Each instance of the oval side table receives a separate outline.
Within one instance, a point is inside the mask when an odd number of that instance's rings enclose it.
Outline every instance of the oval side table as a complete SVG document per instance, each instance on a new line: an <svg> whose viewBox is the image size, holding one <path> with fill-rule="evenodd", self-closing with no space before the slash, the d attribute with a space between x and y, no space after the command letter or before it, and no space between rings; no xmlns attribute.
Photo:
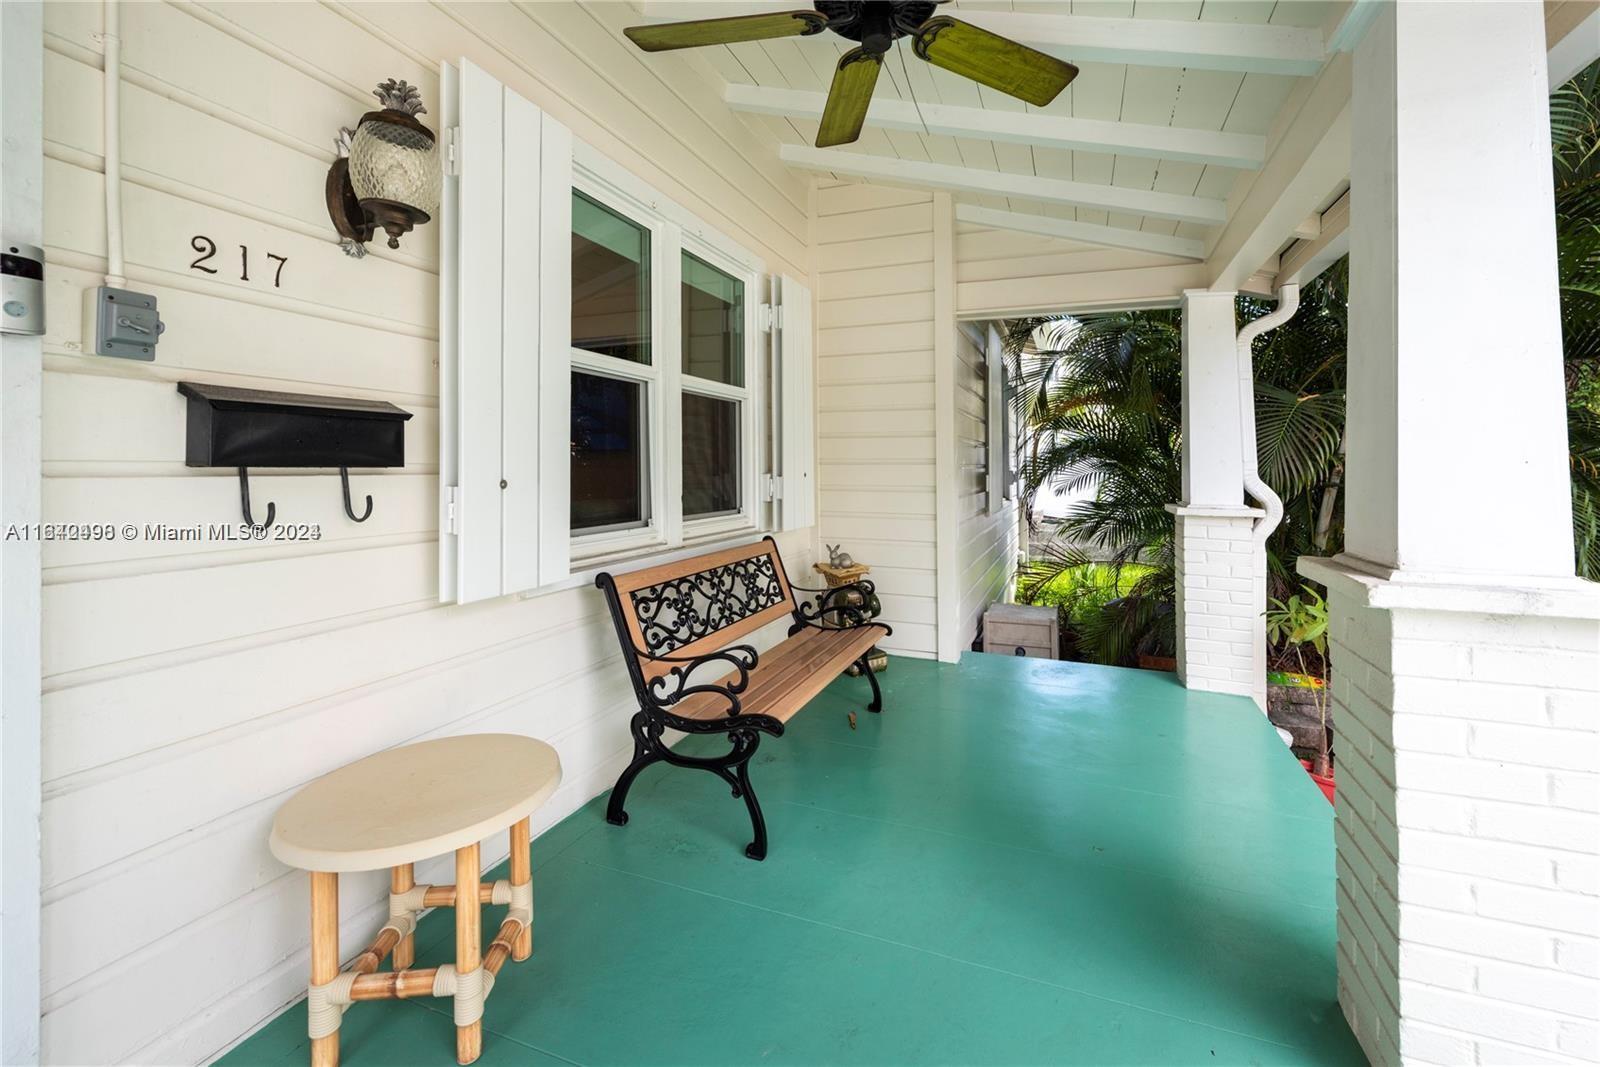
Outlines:
<svg viewBox="0 0 1600 1067"><path fill-rule="evenodd" d="M304 786L277 811L269 841L272 853L284 863L311 872L310 978L307 1003L312 1067L337 1067L340 1029L342 1013L354 1002L425 996L452 997L459 1064L470 1064L481 1054L483 1005L506 958L524 960L531 954L533 907L530 850L530 815L556 791L562 777L559 757L548 744L519 734L479 734L444 738L390 749L347 765ZM340 971L338 883L339 873L391 869L390 917L367 949ZM423 908L454 906L457 956L453 964L414 969L416 916ZM510 828L510 879L481 883L479 844L483 837ZM450 852L455 853L455 885L415 885L414 863ZM481 944L480 906L485 903L509 904L507 916L486 953ZM377 967L393 951L393 970L377 974Z"/></svg>

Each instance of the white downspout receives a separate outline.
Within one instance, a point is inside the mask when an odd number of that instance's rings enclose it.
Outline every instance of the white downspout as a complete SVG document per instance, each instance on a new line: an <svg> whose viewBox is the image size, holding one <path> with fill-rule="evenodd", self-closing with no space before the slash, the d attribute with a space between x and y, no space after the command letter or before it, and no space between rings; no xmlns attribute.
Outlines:
<svg viewBox="0 0 1600 1067"><path fill-rule="evenodd" d="M104 55L103 86L104 114L103 146L105 205L107 229L107 259L106 286L125 289L121 190L120 129L120 0L105 0L103 44Z"/></svg>
<svg viewBox="0 0 1600 1067"><path fill-rule="evenodd" d="M1260 548L1281 521L1283 514L1282 501L1260 477L1258 464L1252 344L1256 337L1283 324L1296 313L1299 303L1299 284L1286 284L1278 290L1279 303L1276 309L1246 325L1237 335L1237 369L1242 430L1241 434L1244 490L1265 510L1265 516L1256 522L1253 528L1254 543Z"/></svg>

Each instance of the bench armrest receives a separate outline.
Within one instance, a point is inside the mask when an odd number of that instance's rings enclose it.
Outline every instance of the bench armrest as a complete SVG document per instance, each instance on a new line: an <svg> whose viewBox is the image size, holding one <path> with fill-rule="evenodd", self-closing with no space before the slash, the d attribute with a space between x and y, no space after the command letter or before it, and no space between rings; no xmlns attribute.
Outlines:
<svg viewBox="0 0 1600 1067"><path fill-rule="evenodd" d="M728 702L728 717L740 716L740 702L737 696L748 687L750 673L757 665L759 658L755 649L747 645L739 645L698 656L688 657L639 653L641 660L675 664L664 674L650 680L645 695L650 704L658 711L670 713L670 709L686 697L702 694L720 696ZM733 667L738 674L730 683L690 683L696 670L714 662ZM766 716L749 716L752 720ZM682 720L700 723L703 720ZM723 728L713 725L711 729Z"/></svg>
<svg viewBox="0 0 1600 1067"><path fill-rule="evenodd" d="M821 589L817 589L790 585L793 590L820 594L815 605L797 600L793 616L796 624L790 630L791 634L803 628L833 629L858 627L870 624L889 629L885 624L873 623L878 613L866 607L875 599L875 586L870 580L862 579L855 582ZM857 605L843 602L851 592L860 595L863 604Z"/></svg>

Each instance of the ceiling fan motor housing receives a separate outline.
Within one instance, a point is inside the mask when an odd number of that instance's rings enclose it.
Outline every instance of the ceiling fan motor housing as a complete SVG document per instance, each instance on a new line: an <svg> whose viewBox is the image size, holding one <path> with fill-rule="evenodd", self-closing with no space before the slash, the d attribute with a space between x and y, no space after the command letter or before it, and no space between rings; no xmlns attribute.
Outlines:
<svg viewBox="0 0 1600 1067"><path fill-rule="evenodd" d="M814 0L814 8L828 19L828 28L847 39L859 42L868 54L883 55L897 38L915 33L935 12L940 0Z"/></svg>

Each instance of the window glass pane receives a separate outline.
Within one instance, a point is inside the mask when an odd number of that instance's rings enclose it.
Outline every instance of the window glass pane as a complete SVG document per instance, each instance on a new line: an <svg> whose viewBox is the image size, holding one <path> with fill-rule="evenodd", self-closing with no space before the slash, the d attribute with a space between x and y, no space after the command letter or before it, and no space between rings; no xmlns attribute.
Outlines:
<svg viewBox="0 0 1600 1067"><path fill-rule="evenodd" d="M739 407L737 402L707 397L686 392L682 394L683 416L683 513L687 517L736 512L740 507Z"/></svg>
<svg viewBox="0 0 1600 1067"><path fill-rule="evenodd" d="M685 251L682 258L682 373L737 386L744 385L744 283Z"/></svg>
<svg viewBox="0 0 1600 1067"><path fill-rule="evenodd" d="M583 373L572 374L571 449L571 526L574 531L644 525L648 518L644 384Z"/></svg>
<svg viewBox="0 0 1600 1067"><path fill-rule="evenodd" d="M572 207L573 225L572 250L572 342L575 347L641 364L650 364L650 231L574 190Z"/></svg>

